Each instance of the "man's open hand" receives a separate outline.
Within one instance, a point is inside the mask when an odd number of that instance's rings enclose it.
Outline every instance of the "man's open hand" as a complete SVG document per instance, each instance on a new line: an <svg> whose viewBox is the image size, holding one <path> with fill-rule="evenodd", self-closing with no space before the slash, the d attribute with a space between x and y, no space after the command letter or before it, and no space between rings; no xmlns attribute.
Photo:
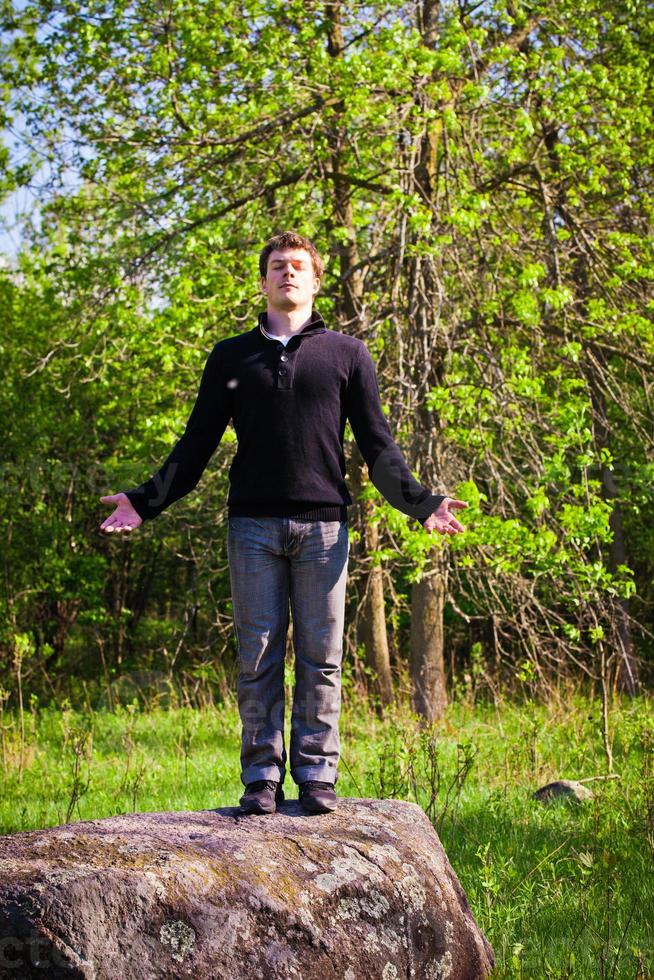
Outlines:
<svg viewBox="0 0 654 980"><path fill-rule="evenodd" d="M106 533L129 533L143 523L141 518L131 504L125 493L121 492L113 495L107 495L100 497L101 502L106 504L115 505L115 509L104 521L100 526L100 530Z"/></svg>
<svg viewBox="0 0 654 980"><path fill-rule="evenodd" d="M430 532L434 529L443 534L457 534L465 531L465 527L460 523L451 511L463 509L468 506L467 502L447 497L446 496L439 506L423 523L424 529Z"/></svg>

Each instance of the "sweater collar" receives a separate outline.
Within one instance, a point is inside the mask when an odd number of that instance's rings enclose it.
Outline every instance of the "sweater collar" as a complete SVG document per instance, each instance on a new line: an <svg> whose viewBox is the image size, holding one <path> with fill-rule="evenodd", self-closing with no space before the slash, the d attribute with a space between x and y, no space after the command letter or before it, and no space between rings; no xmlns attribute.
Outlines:
<svg viewBox="0 0 654 980"><path fill-rule="evenodd" d="M304 326L294 337L301 337L326 332L326 326L320 313L316 309L312 309L312 317L309 323ZM263 334L263 330L268 330L268 318L267 311L263 311L258 314L258 328L259 332L264 339L270 339Z"/></svg>

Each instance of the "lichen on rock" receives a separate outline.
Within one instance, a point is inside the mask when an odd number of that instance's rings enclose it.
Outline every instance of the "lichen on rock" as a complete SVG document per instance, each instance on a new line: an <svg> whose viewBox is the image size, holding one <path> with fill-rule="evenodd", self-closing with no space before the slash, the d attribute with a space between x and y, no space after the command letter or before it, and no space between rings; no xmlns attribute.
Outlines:
<svg viewBox="0 0 654 980"><path fill-rule="evenodd" d="M196 940L195 931L186 923L180 920L163 923L160 930L160 940L162 944L170 949L172 958L181 963L184 959L192 950Z"/></svg>

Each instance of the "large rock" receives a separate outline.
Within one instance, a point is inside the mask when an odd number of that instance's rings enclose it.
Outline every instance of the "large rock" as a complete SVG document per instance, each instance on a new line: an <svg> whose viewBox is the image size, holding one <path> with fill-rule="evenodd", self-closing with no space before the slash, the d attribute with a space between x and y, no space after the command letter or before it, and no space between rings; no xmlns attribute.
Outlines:
<svg viewBox="0 0 654 980"><path fill-rule="evenodd" d="M492 950L473 918L463 890L425 813L415 804L401 801L342 799L338 811L318 816L305 816L296 802L285 802L273 816L245 816L236 808L190 812L132 814L0 837L0 978L93 978L111 980L150 980L154 978L326 980L389 980L412 977L422 980L461 980L486 976L493 964Z"/></svg>

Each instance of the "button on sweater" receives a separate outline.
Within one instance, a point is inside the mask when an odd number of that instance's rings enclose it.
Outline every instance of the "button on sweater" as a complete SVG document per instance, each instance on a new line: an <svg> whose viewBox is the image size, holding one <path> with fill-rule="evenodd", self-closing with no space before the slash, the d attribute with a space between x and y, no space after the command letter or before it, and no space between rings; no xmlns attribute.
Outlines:
<svg viewBox="0 0 654 980"><path fill-rule="evenodd" d="M309 520L345 520L352 498L347 488L343 440L347 419L367 467L372 483L392 506L422 523L444 499L415 480L400 449L395 442L382 409L376 371L368 349L360 339L328 329L321 315L314 310L311 321L284 344L265 334L267 313L259 314L257 327L218 342L207 358L197 397L183 434L157 472L137 488L124 492L143 521L154 518L196 486L231 419L237 438L237 449L229 470L228 516L286 516Z"/></svg>

